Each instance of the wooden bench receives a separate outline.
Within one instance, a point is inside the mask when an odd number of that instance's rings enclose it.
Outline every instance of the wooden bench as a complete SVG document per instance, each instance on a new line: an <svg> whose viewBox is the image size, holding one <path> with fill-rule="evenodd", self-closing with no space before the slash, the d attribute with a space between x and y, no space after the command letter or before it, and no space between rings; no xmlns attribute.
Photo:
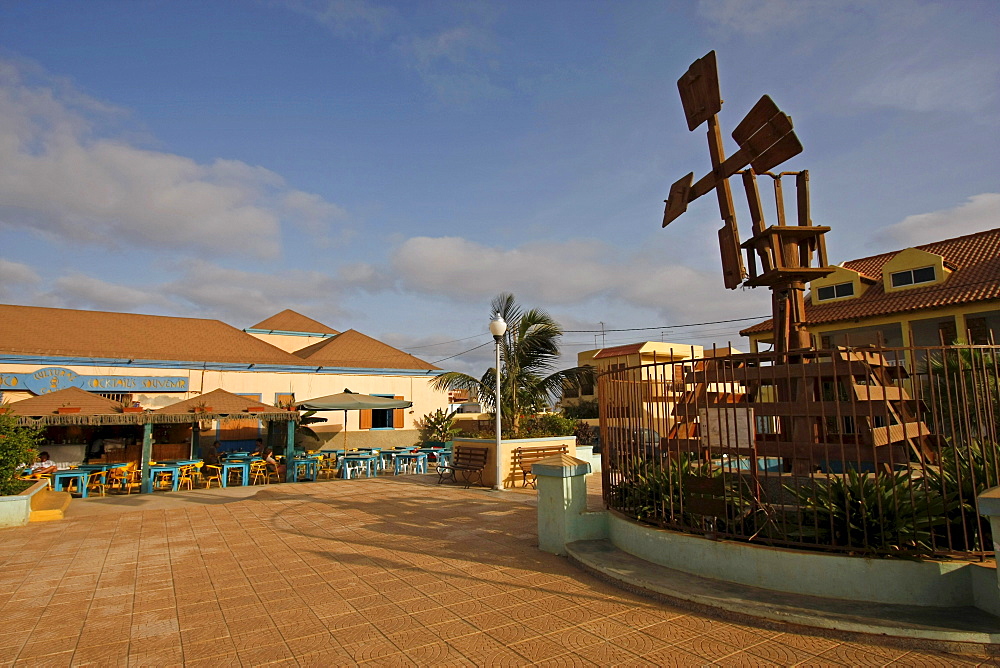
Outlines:
<svg viewBox="0 0 1000 668"><path fill-rule="evenodd" d="M451 460L448 464L439 464L438 469L439 478L438 484L448 479L458 482L456 475L460 471L468 489L475 480L484 487L483 474L488 459L489 449L477 447L457 446L454 450Z"/></svg>
<svg viewBox="0 0 1000 668"><path fill-rule="evenodd" d="M516 449L514 455L515 465L522 473L523 479L522 486L535 486L535 477L532 473L532 465L536 462L554 455L564 454L568 453L568 446L564 444L562 445L528 447L520 447Z"/></svg>

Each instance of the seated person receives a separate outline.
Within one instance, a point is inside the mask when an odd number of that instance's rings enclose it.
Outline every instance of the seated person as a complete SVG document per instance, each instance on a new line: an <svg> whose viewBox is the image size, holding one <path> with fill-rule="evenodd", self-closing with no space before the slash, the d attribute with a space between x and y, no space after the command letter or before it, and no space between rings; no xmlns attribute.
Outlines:
<svg viewBox="0 0 1000 668"><path fill-rule="evenodd" d="M53 473L58 470L56 463L51 460L47 451L41 451L35 461L30 468L30 473L33 474L43 475Z"/></svg>
<svg viewBox="0 0 1000 668"><path fill-rule="evenodd" d="M261 455L264 451L264 444L261 438L256 439L254 451L251 453L253 456L257 456Z"/></svg>
<svg viewBox="0 0 1000 668"><path fill-rule="evenodd" d="M206 445L202 447L202 459L205 465L219 466L220 462L220 457L217 449L221 446L220 441L216 440L210 445Z"/></svg>
<svg viewBox="0 0 1000 668"><path fill-rule="evenodd" d="M285 464L281 464L274 458L272 448L268 448L263 452L263 457L267 467L271 471L276 471L280 480L285 480L286 468Z"/></svg>

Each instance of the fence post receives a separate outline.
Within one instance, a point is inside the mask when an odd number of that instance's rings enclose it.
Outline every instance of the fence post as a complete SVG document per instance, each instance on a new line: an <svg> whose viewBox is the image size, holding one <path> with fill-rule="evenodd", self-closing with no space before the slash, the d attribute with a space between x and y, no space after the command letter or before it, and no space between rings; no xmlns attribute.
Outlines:
<svg viewBox="0 0 1000 668"><path fill-rule="evenodd" d="M1000 487L995 487L985 491L978 496L979 510L981 515L988 517L990 523L993 541L994 552L1000 556ZM1000 568L997 571L997 585L999 591L1000 589Z"/></svg>
<svg viewBox="0 0 1000 668"><path fill-rule="evenodd" d="M586 477L591 471L591 466L588 462L563 454L541 460L533 464L532 473L536 476L538 493L538 527L539 549L559 555L566 555L565 544L578 540L605 538L607 534L607 511L587 512L587 492Z"/></svg>

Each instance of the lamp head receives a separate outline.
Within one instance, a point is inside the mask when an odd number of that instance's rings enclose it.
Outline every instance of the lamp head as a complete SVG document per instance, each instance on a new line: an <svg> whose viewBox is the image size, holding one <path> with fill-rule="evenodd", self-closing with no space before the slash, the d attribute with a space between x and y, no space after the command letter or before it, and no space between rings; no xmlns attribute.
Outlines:
<svg viewBox="0 0 1000 668"><path fill-rule="evenodd" d="M496 338L502 337L505 333L507 329L507 324L498 312L491 321L489 327L491 334Z"/></svg>

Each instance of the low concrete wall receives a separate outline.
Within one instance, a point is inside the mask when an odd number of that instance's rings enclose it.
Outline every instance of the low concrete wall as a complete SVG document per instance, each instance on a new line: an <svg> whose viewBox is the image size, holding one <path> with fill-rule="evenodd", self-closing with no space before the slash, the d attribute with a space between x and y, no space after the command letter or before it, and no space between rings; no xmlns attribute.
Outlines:
<svg viewBox="0 0 1000 668"><path fill-rule="evenodd" d="M578 540L608 539L617 549L651 563L706 578L781 592L868 603L937 607L974 607L1000 616L1000 588L996 562L918 561L895 559L876 559L779 548L733 541L717 540L642 525L614 511L586 512L585 473L590 467L581 460L559 462L554 458L539 470L538 520L540 549L558 554L566 554L565 544ZM979 496L980 511L991 520L996 550L1000 551L1000 486Z"/></svg>
<svg viewBox="0 0 1000 668"><path fill-rule="evenodd" d="M971 562L910 561L891 559L871 559L746 544L732 541L717 541L642 525L616 513L610 513L608 538L619 549L648 561L674 569L714 579L779 591L841 599L922 606L977 606Z"/></svg>
<svg viewBox="0 0 1000 668"><path fill-rule="evenodd" d="M41 480L17 495L7 496L0 496L0 528L14 527L27 525L30 517L32 496L44 490L48 485L47 481Z"/></svg>

